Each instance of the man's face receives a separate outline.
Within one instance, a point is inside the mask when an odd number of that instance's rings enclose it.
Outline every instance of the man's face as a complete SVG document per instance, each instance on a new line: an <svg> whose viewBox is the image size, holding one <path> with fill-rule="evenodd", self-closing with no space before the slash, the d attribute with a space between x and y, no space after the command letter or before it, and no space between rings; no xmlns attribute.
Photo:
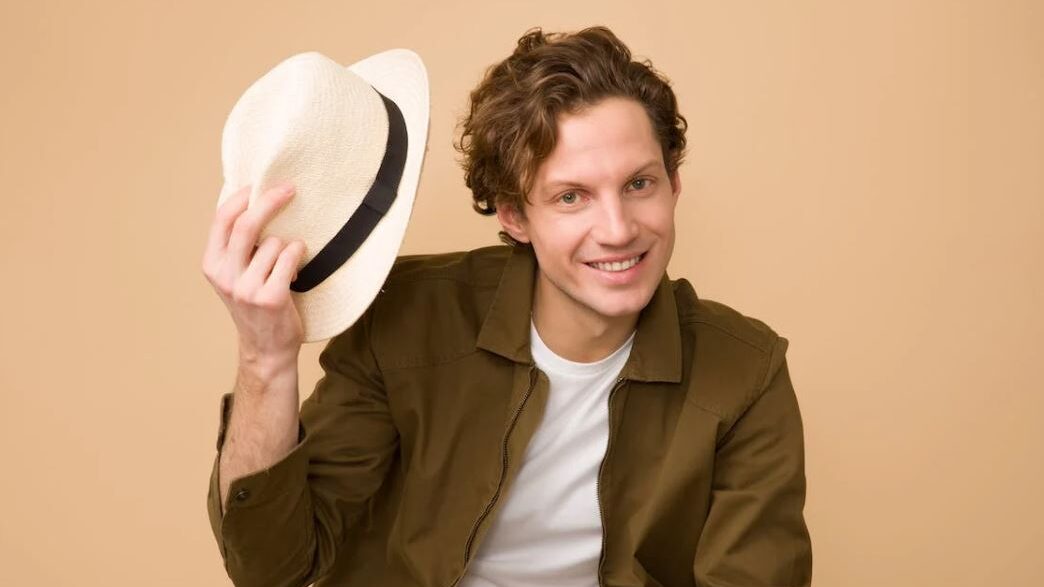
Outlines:
<svg viewBox="0 0 1044 587"><path fill-rule="evenodd" d="M674 212L681 185L675 173L673 187L667 175L661 149L645 110L637 101L611 97L576 114L561 116L558 121L558 137L555 149L539 168L522 217L509 207L498 208L498 216L506 231L519 241L532 243L539 267L536 303L556 317L564 312L578 312L603 321L633 317L647 305L665 271L674 246Z"/></svg>

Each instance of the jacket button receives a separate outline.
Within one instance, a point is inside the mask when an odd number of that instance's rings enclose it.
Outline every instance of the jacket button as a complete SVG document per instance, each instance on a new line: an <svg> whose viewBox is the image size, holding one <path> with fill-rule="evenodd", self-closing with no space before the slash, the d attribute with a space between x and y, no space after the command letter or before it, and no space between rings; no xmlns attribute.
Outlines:
<svg viewBox="0 0 1044 587"><path fill-rule="evenodd" d="M234 500L238 502L242 502L246 500L250 497L250 492L247 488L243 488L239 490L234 494Z"/></svg>

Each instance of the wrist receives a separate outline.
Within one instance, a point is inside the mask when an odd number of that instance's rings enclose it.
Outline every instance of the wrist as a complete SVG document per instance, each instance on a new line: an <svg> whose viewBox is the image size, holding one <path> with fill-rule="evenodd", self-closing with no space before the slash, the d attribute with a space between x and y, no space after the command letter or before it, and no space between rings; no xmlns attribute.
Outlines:
<svg viewBox="0 0 1044 587"><path fill-rule="evenodd" d="M285 379L291 379L296 380L298 367L298 356L281 355L251 356L240 353L237 375L241 383L240 388L246 391L262 391L277 384Z"/></svg>

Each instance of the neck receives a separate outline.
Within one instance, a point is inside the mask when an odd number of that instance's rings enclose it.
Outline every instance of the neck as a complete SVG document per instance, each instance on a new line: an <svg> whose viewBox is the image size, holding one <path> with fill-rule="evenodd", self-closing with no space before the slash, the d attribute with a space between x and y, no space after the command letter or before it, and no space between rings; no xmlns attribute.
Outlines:
<svg viewBox="0 0 1044 587"><path fill-rule="evenodd" d="M544 279L540 278L536 284L533 299L533 320L540 337L551 351L567 360L584 363L598 361L608 356L622 346L635 329L638 318L638 314L616 317L607 317L596 314L588 308L562 302L561 298L553 299L545 294L541 285Z"/></svg>

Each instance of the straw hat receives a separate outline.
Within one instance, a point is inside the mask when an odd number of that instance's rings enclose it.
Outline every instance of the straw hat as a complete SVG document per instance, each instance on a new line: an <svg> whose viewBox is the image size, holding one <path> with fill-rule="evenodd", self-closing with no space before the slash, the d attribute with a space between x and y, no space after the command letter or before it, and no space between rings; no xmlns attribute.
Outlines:
<svg viewBox="0 0 1044 587"><path fill-rule="evenodd" d="M302 240L307 247L295 281L291 283L291 296L303 322L305 342L329 339L351 326L373 301L384 282L399 251L412 210L426 149L429 115L429 91L426 70L419 56L407 49L391 49L344 67L318 52L301 53L286 59L251 85L232 108L222 134L223 185L218 206L242 186L251 184L250 206L264 191L285 180L295 185L296 194L259 234L258 243L273 235L285 240Z"/></svg>

